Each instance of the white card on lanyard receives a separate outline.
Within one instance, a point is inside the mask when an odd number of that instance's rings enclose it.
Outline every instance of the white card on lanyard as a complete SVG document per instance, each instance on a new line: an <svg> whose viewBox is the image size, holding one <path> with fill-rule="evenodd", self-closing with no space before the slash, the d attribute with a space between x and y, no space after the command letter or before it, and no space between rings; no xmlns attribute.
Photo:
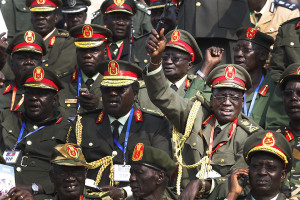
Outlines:
<svg viewBox="0 0 300 200"><path fill-rule="evenodd" d="M129 182L130 174L130 167L132 166L128 165L119 165L115 164L114 167L114 181Z"/></svg>
<svg viewBox="0 0 300 200"><path fill-rule="evenodd" d="M6 150L5 152L4 150L3 156L7 164L14 164L16 163L21 151L17 150Z"/></svg>

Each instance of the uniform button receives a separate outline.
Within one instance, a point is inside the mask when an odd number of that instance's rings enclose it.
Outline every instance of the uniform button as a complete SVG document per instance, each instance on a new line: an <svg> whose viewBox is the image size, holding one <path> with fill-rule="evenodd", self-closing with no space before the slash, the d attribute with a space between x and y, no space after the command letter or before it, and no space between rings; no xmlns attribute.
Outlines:
<svg viewBox="0 0 300 200"><path fill-rule="evenodd" d="M290 42L290 45L293 46L294 46L294 42Z"/></svg>
<svg viewBox="0 0 300 200"><path fill-rule="evenodd" d="M6 1L4 0L1 1L2 4L6 4Z"/></svg>
<svg viewBox="0 0 300 200"><path fill-rule="evenodd" d="M196 145L195 141L192 145L193 145L194 148Z"/></svg>
<svg viewBox="0 0 300 200"><path fill-rule="evenodd" d="M90 141L89 146L93 146L93 143L91 142Z"/></svg>
<svg viewBox="0 0 300 200"><path fill-rule="evenodd" d="M27 145L32 145L32 141L27 141Z"/></svg>
<svg viewBox="0 0 300 200"><path fill-rule="evenodd" d="M144 63L148 63L148 60L146 59L145 58Z"/></svg>
<svg viewBox="0 0 300 200"><path fill-rule="evenodd" d="M221 159L221 163L224 163L226 161L223 159Z"/></svg>
<svg viewBox="0 0 300 200"><path fill-rule="evenodd" d="M67 103L67 107L70 107L72 105L68 104Z"/></svg>
<svg viewBox="0 0 300 200"><path fill-rule="evenodd" d="M54 140L56 138L54 136L50 139Z"/></svg>
<svg viewBox="0 0 300 200"><path fill-rule="evenodd" d="M197 7L200 7L201 5L200 1L199 3L198 1L196 4Z"/></svg>
<svg viewBox="0 0 300 200"><path fill-rule="evenodd" d="M270 31L274 31L274 28L270 28Z"/></svg>
<svg viewBox="0 0 300 200"><path fill-rule="evenodd" d="M34 130L38 129L38 127L39 126L35 125L33 127Z"/></svg>
<svg viewBox="0 0 300 200"><path fill-rule="evenodd" d="M23 170L19 167L17 167L16 170L17 172L21 172Z"/></svg>
<svg viewBox="0 0 300 200"><path fill-rule="evenodd" d="M25 6L23 9L24 10L26 10Z"/></svg>
<svg viewBox="0 0 300 200"><path fill-rule="evenodd" d="M12 133L12 130L7 131L10 133Z"/></svg>

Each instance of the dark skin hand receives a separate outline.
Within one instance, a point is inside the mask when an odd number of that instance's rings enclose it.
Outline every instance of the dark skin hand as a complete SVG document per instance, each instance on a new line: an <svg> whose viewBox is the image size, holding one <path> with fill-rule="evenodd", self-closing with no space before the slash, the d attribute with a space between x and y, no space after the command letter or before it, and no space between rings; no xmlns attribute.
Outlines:
<svg viewBox="0 0 300 200"><path fill-rule="evenodd" d="M4 85L4 83L6 79L5 80L5 76L0 70L0 87L1 89Z"/></svg>
<svg viewBox="0 0 300 200"><path fill-rule="evenodd" d="M202 181L199 179L194 180L190 181L186 187L183 191L178 198L178 200L194 200L196 198L197 194L202 187ZM211 182L209 181L205 181L205 191L209 191L211 187Z"/></svg>
<svg viewBox="0 0 300 200"><path fill-rule="evenodd" d="M245 183L241 186L238 181L241 177L248 177L249 171L249 169L247 168L241 168L234 170L231 175L229 181L230 181L229 188L229 192L227 196L227 199L230 200L236 200L238 196L242 193L243 189L246 185L246 183Z"/></svg>
<svg viewBox="0 0 300 200"><path fill-rule="evenodd" d="M100 101L98 97L91 93L82 93L78 98L78 96L76 97L78 100L80 104L84 109L88 110L92 110L97 109Z"/></svg>
<svg viewBox="0 0 300 200"><path fill-rule="evenodd" d="M122 198L122 189L111 186L104 186L100 188L103 191L109 191L110 195L110 197L114 200L118 200Z"/></svg>
<svg viewBox="0 0 300 200"><path fill-rule="evenodd" d="M34 198L32 194L27 190L22 189L14 187L15 188L13 188L8 192L7 197L8 198L10 198L12 200L34 200Z"/></svg>

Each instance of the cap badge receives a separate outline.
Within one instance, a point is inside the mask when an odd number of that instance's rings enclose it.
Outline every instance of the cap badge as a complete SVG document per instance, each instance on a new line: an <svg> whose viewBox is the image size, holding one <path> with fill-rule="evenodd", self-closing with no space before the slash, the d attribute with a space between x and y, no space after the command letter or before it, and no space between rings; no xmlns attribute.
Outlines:
<svg viewBox="0 0 300 200"><path fill-rule="evenodd" d="M93 34L93 30L91 26L89 25L85 25L84 27L83 25L82 31L84 39L85 38L91 38Z"/></svg>
<svg viewBox="0 0 300 200"><path fill-rule="evenodd" d="M262 144L265 146L275 146L276 142L275 138L272 132L267 132L264 137L262 141Z"/></svg>
<svg viewBox="0 0 300 200"><path fill-rule="evenodd" d="M72 145L68 145L67 147L67 151L70 157L77 159L79 156L78 150L73 146Z"/></svg>
<svg viewBox="0 0 300 200"><path fill-rule="evenodd" d="M114 3L118 6L122 6L124 4L125 0L114 0Z"/></svg>
<svg viewBox="0 0 300 200"><path fill-rule="evenodd" d="M119 66L117 62L115 61L110 61L108 65L108 71L110 76L115 76L119 74Z"/></svg>
<svg viewBox="0 0 300 200"><path fill-rule="evenodd" d="M143 143L138 143L135 147L134 151L133 152L132 160L134 161L138 161L142 159L143 155L144 145Z"/></svg>
<svg viewBox="0 0 300 200"><path fill-rule="evenodd" d="M74 7L76 4L76 0L68 0L67 2L69 7Z"/></svg>
<svg viewBox="0 0 300 200"><path fill-rule="evenodd" d="M38 4L45 4L46 0L36 0Z"/></svg>
<svg viewBox="0 0 300 200"><path fill-rule="evenodd" d="M180 31L179 30L175 30L172 34L171 39L172 42L175 42L179 40L180 38Z"/></svg>
<svg viewBox="0 0 300 200"><path fill-rule="evenodd" d="M300 66L297 70L296 74L300 75Z"/></svg>
<svg viewBox="0 0 300 200"><path fill-rule="evenodd" d="M246 32L246 37L250 40L254 39L256 37L257 31L256 29L252 28L248 28Z"/></svg>
<svg viewBox="0 0 300 200"><path fill-rule="evenodd" d="M33 77L35 81L39 81L43 80L44 76L44 70L40 67L36 67L33 72Z"/></svg>
<svg viewBox="0 0 300 200"><path fill-rule="evenodd" d="M28 43L33 43L35 40L35 36L34 32L30 31L27 31L24 36L25 41Z"/></svg>
<svg viewBox="0 0 300 200"><path fill-rule="evenodd" d="M225 78L228 80L232 80L235 78L236 70L235 72L235 67L232 65L228 65L225 70Z"/></svg>

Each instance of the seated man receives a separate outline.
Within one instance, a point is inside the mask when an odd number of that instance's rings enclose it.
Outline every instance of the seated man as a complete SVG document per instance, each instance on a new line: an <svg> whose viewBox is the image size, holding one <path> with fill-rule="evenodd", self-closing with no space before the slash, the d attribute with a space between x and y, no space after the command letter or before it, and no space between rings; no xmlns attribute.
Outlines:
<svg viewBox="0 0 300 200"><path fill-rule="evenodd" d="M177 186L177 192L180 193L180 183L184 190L179 199L194 199L198 192L198 196L208 195L206 198L213 199L226 196L228 192L226 187L222 184L226 179L225 178L236 168L247 165L242 158L242 152L245 139L251 134L261 129L257 124L241 113L244 92L251 87L251 78L247 71L239 65L232 64L224 65L215 68L208 76L207 83L212 88L211 105L201 96L197 95L194 102L182 98L169 87L165 80L161 65L163 53L165 48L166 40L163 34L163 30L158 34L154 29L147 42L146 46L151 52L151 62L146 71L144 78L148 91L149 96L152 101L166 116L174 125L173 138L176 158L179 163L179 169L178 173L182 180L178 179ZM213 170L209 173L204 173L206 167ZM180 132L185 134L183 136L178 133ZM178 36L179 41L182 36Z"/></svg>
<svg viewBox="0 0 300 200"><path fill-rule="evenodd" d="M231 178L230 191L226 198L229 200L233 200L237 199L243 188L239 183L240 178L247 178L243 180L246 181L248 176L251 189L251 191L245 199L265 200L263 199L282 200L287 199L281 192L281 187L286 177L286 174L291 170L293 157L291 148L288 142L282 134L268 131L259 131L248 138L244 146L243 154L244 158L249 166L249 168L245 168L237 169L232 173Z"/></svg>
<svg viewBox="0 0 300 200"><path fill-rule="evenodd" d="M146 145L142 143L138 143L134 149L129 150L129 155L132 155L129 162L131 166L130 173L130 186L132 190L134 198L141 200L154 200L161 199L165 200L178 199L168 192L167 186L176 168L176 164L170 157L167 153L159 149Z"/></svg>

